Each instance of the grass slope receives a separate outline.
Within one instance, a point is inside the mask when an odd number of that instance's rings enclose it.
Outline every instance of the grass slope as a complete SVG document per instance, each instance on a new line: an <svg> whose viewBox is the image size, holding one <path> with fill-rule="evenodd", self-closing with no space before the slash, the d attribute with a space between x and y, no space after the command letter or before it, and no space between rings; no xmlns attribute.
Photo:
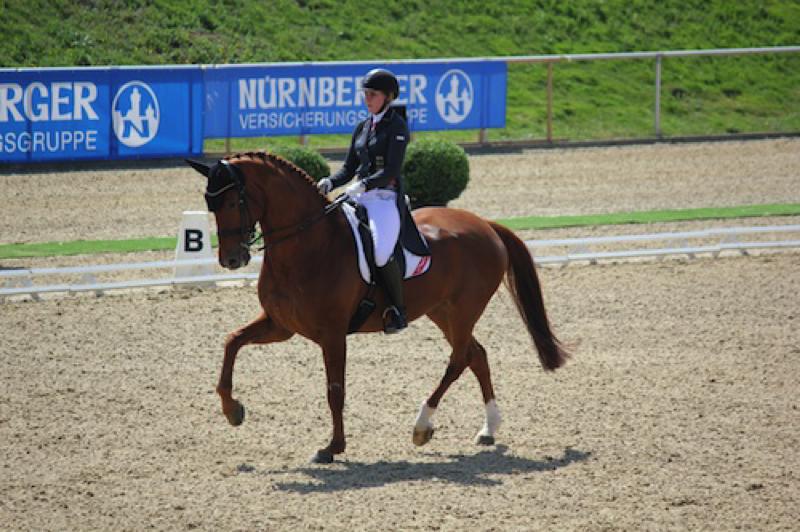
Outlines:
<svg viewBox="0 0 800 532"><path fill-rule="evenodd" d="M49 0L0 0L0 19L8 29L0 43L0 66L42 66L172 64L427 58L800 45L800 4L795 0L754 1L702 0L618 0L596 1L521 0L489 1L465 0L389 0L374 2L323 0L226 1L188 0ZM800 54L745 57L669 59L663 63L662 130L666 136L800 130ZM653 135L653 61L605 61L562 64L555 66L554 105L554 135L561 139L603 139ZM512 65L509 69L507 128L490 131L489 139L542 139L545 135L545 97L546 67L539 65ZM343 146L346 137L322 136L311 139L314 146ZM237 139L232 148L262 147L266 139ZM476 140L475 132L451 132L438 135L457 140ZM209 141L208 151L221 150L222 141Z"/></svg>

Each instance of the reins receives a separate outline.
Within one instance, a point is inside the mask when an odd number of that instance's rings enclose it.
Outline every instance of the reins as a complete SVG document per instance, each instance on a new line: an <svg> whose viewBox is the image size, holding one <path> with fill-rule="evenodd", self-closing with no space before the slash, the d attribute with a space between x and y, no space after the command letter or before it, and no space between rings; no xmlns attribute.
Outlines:
<svg viewBox="0 0 800 532"><path fill-rule="evenodd" d="M241 223L239 229L228 229L217 232L219 236L241 236L240 246L249 251L251 246L263 238L264 244L257 250L266 252L309 228L337 209L348 199L347 195L340 196L331 203L324 206L323 210L310 218L294 224L262 231L257 234L247 201L244 176L236 165L222 159L219 163L225 168L231 182L212 192L206 191L205 197L210 211L217 210L223 193L235 187L238 194L238 203ZM266 241L268 237L286 231L291 232L270 242Z"/></svg>
<svg viewBox="0 0 800 532"><path fill-rule="evenodd" d="M347 199L347 195L342 195L337 198L331 203L325 206L322 211L318 213L311 218L296 224L272 229L267 232L260 235L264 240L264 245L257 250L263 250L267 252L278 244L287 240L293 237L309 228L329 214L333 212L341 206ZM292 232L271 242L267 242L267 236L286 230L292 230Z"/></svg>

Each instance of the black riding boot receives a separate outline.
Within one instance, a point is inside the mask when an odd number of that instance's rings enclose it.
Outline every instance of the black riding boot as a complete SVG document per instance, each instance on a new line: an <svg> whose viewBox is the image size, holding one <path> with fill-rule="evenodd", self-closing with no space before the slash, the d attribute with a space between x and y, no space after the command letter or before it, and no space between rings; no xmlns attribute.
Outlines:
<svg viewBox="0 0 800 532"><path fill-rule="evenodd" d="M385 310L383 315L384 327L385 334L394 334L407 327L407 321L403 296L403 281L400 266L392 257L385 266L378 268L387 295L392 305Z"/></svg>

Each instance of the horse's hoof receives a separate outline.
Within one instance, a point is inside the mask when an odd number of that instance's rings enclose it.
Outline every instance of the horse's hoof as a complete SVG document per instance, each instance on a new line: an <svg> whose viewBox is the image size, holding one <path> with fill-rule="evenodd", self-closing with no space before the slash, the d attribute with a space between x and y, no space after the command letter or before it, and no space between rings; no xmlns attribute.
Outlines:
<svg viewBox="0 0 800 532"><path fill-rule="evenodd" d="M476 437L476 441L475 442L477 445L490 446L495 444L495 440L493 436L487 435L480 435Z"/></svg>
<svg viewBox="0 0 800 532"><path fill-rule="evenodd" d="M316 453L312 458L310 463L321 464L328 464L332 463L334 459L334 455L330 450L326 449L319 449Z"/></svg>
<svg viewBox="0 0 800 532"><path fill-rule="evenodd" d="M434 427L429 427L423 430L419 430L415 428L413 434L413 442L416 446L420 446L424 445L430 441L433 435L434 431Z"/></svg>
<svg viewBox="0 0 800 532"><path fill-rule="evenodd" d="M238 426L242 424L244 420L245 416L245 409L243 405L237 401L236 404L236 409L230 414L226 413L226 417L232 426Z"/></svg>

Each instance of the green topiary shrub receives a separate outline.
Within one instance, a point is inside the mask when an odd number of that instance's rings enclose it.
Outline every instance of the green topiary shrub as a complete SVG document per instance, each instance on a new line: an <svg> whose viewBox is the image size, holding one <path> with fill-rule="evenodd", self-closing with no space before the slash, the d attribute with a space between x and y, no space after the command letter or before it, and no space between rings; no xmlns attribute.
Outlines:
<svg viewBox="0 0 800 532"><path fill-rule="evenodd" d="M427 139L413 142L408 146L403 167L403 174L405 185L405 191L411 201L412 209L424 206L444 206L451 200L457 198L466 187L469 180L469 166L468 159L463 149L452 141L433 139Z"/></svg>
<svg viewBox="0 0 800 532"><path fill-rule="evenodd" d="M307 172L313 179L317 181L330 175L330 168L326 160L320 153L313 149L305 146L278 145L273 147L270 151L290 161Z"/></svg>

